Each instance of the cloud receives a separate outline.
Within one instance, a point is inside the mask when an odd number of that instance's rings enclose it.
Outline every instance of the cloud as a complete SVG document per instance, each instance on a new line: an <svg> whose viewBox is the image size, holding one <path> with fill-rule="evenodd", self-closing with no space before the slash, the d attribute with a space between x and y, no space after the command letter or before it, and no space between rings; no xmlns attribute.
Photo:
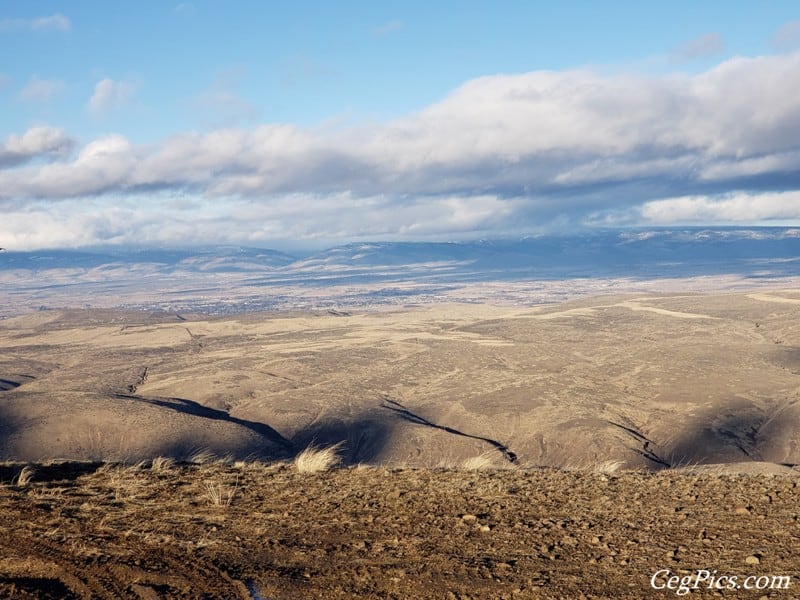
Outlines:
<svg viewBox="0 0 800 600"><path fill-rule="evenodd" d="M4 247L22 250L49 247L74 247L95 244L153 245L158 244L192 245L202 240L204 244L242 244L259 245L304 243L318 245L342 238L343 234L365 237L435 239L458 237L460 233L489 230L497 221L505 219L506 204L491 197L456 198L447 197L421 198L399 205L386 196L357 197L347 194L327 196L292 194L272 199L268 202L256 202L240 199L224 203L198 198L173 198L167 194L150 193L115 198L113 204L93 200L67 200L54 205L44 202L4 208L0 228L0 238ZM353 214L362 214L363 218L353 221Z"/></svg>
<svg viewBox="0 0 800 600"><path fill-rule="evenodd" d="M93 94L88 102L88 108L91 113L97 115L101 115L127 106L131 101L135 93L135 87L132 83L124 81L115 81L109 78L104 78L95 85Z"/></svg>
<svg viewBox="0 0 800 600"><path fill-rule="evenodd" d="M646 203L639 211L644 221L654 224L721 222L723 223L754 222L772 220L800 220L800 191L753 194L745 193L727 194L719 198L713 198L706 196L693 196L665 199Z"/></svg>
<svg viewBox="0 0 800 600"><path fill-rule="evenodd" d="M776 220L798 218L791 208L800 185L800 108L795 95L800 86L800 52L773 56L732 58L702 73L655 76L628 74L608 75L589 70L545 71L484 77L468 81L438 102L404 118L370 126L302 128L287 124L268 124L250 128L228 127L205 133L180 133L153 145L139 146L120 136L108 136L88 142L69 160L31 162L0 171L0 201L80 206L79 199L101 204L143 194L182 195L196 203L197 209L161 209L164 218L181 225L172 235L189 239L210 222L221 231L213 239L229 236L265 242L277 235L307 239L357 237L487 235L573 223ZM167 224L158 230L169 236Z"/></svg>
<svg viewBox="0 0 800 600"><path fill-rule="evenodd" d="M59 13L48 16L31 19L30 26L34 31L61 31L65 32L71 30L71 23L70 19Z"/></svg>
<svg viewBox="0 0 800 600"><path fill-rule="evenodd" d="M69 18L59 13L54 13L52 15L28 19L20 18L4 18L0 19L0 32L19 30L26 30L39 32L56 31L66 32L71 30L71 22Z"/></svg>
<svg viewBox="0 0 800 600"><path fill-rule="evenodd" d="M724 49L724 42L722 37L719 33L711 32L700 36L684 44L673 53L673 59L681 62L686 61L690 61L702 58L707 58L721 53Z"/></svg>
<svg viewBox="0 0 800 600"><path fill-rule="evenodd" d="M47 102L64 90L66 86L63 81L52 79L42 79L35 75L18 94L18 99L25 102Z"/></svg>
<svg viewBox="0 0 800 600"><path fill-rule="evenodd" d="M772 40L775 48L781 51L791 51L800 49L800 20L795 20L786 23L775 32Z"/></svg>
<svg viewBox="0 0 800 600"><path fill-rule="evenodd" d="M30 128L22 136L11 134L0 148L0 169L18 165L37 158L48 160L67 156L74 146L74 141L61 129L44 126Z"/></svg>

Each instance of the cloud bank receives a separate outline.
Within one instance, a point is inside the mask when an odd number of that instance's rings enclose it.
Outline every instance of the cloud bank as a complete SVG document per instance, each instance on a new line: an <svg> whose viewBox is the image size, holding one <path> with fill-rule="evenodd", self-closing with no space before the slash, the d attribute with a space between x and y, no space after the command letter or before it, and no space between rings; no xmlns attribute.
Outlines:
<svg viewBox="0 0 800 600"><path fill-rule="evenodd" d="M186 242L205 234L212 240L268 243L281 240L348 239L375 236L413 237L504 234L570 224L718 223L797 219L800 182L800 53L734 58L698 75L650 76L600 73L592 70L546 71L484 77L468 81L439 102L404 118L371 126L305 129L288 124L181 133L152 145L137 145L116 134L88 141L73 154L63 153L71 145L64 132L19 154L9 137L0 159L0 206L13 207L17 216L40 210L72 216L73 244L139 239ZM95 91L98 107L113 104L113 81L104 97L101 81ZM25 229L6 220L0 227L0 241ZM32 130L13 140L39 139ZM698 45L699 51L716 45L713 39ZM164 198L184 198L180 201L164 206Z"/></svg>

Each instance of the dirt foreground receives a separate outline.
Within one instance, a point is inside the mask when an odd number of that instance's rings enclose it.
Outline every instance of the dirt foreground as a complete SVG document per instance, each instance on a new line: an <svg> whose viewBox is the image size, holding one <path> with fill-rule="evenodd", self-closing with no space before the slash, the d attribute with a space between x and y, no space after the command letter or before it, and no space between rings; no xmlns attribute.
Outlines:
<svg viewBox="0 0 800 600"><path fill-rule="evenodd" d="M723 469L667 470L657 473L511 469L468 471L355 467L316 473L299 473L293 463L252 463L160 464L128 466L96 463L39 464L28 483L18 464L0 469L0 598L241 598L245 599L344 598L612 598L680 597L680 578L695 578L688 583L690 597L795 598L800 594L800 513L797 471L787 469L779 474L736 474Z"/></svg>

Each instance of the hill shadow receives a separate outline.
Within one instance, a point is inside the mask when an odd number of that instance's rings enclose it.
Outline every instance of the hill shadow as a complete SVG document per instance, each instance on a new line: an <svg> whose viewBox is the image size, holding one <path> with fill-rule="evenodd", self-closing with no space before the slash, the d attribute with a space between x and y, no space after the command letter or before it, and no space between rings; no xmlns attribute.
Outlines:
<svg viewBox="0 0 800 600"><path fill-rule="evenodd" d="M247 448L247 458L256 458L266 460L279 460L290 459L310 445L323 446L342 444L340 452L343 464L348 465L371 461L381 453L390 434L388 423L376 415L366 414L350 419L321 421L295 432L289 439L266 423L234 417L226 411L209 407L189 399L174 397L153 397L122 393L115 393L116 398L145 403L199 418L230 423L252 431L265 441L264 445ZM185 438L169 442L160 449L165 456L184 457L199 449L192 440Z"/></svg>
<svg viewBox="0 0 800 600"><path fill-rule="evenodd" d="M79 477L93 473L103 466L104 462L90 461L67 460L46 464L36 463L33 479L37 482L71 482ZM0 484L12 484L16 479L27 462L0 464Z"/></svg>
<svg viewBox="0 0 800 600"><path fill-rule="evenodd" d="M161 398L157 397L148 397L132 394L116 393L115 397L122 399L128 399L154 405L181 413L206 419L229 422L247 428L292 455L296 451L293 443L267 424L234 417L226 411L205 406L195 401L176 397Z"/></svg>
<svg viewBox="0 0 800 600"><path fill-rule="evenodd" d="M786 463L782 457L786 457L788 451L781 445L796 429L800 410L790 408L798 401L767 408L761 408L752 403L739 401L715 410L709 410L703 415L698 417L691 426L685 429L670 443L663 447L662 457L668 457L669 466L674 467L693 465L745 462L772 462L793 468L800 461L800 457L789 457ZM793 410L796 414L786 413L786 409Z"/></svg>
<svg viewBox="0 0 800 600"><path fill-rule="evenodd" d="M385 418L373 412L367 412L355 418L338 420L333 419L314 424L295 433L292 437L292 441L297 449L303 449L312 444L318 446L330 446L341 442L340 456L344 465L353 465L361 463L368 463L378 459L391 436L391 427Z"/></svg>

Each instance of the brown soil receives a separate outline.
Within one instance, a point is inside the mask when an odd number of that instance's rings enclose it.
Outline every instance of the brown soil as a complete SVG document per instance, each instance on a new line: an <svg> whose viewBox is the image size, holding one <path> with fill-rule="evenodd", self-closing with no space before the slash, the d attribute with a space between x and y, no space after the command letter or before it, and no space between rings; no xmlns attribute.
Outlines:
<svg viewBox="0 0 800 600"><path fill-rule="evenodd" d="M12 485L21 466L10 465L0 469L0 598L623 598L672 597L676 593L651 589L651 575L662 568L683 576L704 568L722 575L789 575L793 586L800 585L800 510L796 472L780 475L685 471L595 473L584 471L510 469L485 471L404 470L364 467L301 475L292 465L255 463L182 465L161 469L94 463L39 465L31 481L25 486ZM690 597L797 598L797 590L717 591L700 587Z"/></svg>

